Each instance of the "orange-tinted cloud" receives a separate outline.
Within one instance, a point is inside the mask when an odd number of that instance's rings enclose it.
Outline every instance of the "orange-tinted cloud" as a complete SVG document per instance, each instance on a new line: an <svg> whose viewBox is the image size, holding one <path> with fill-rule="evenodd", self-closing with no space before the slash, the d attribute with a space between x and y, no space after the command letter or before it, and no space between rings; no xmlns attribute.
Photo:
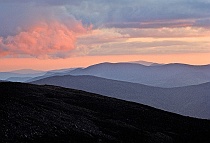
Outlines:
<svg viewBox="0 0 210 143"><path fill-rule="evenodd" d="M79 22L71 27L69 27L61 23L54 21L52 22L41 22L37 25L32 26L26 31L19 32L17 35L11 36L5 37L7 38L0 37L0 56L10 56L17 57L21 56L42 57L64 57L68 56L74 52L72 51L76 48L75 44L78 36L83 34L87 32L87 29L83 27L83 25Z"/></svg>
<svg viewBox="0 0 210 143"><path fill-rule="evenodd" d="M77 46L82 48L87 50L85 55L93 56L106 55L133 55L137 54L141 55L148 54L175 54L198 53L209 53L210 51L209 44L210 46L209 38L210 30L208 29L193 27L181 27L179 28L160 28L144 29L128 28L124 29L116 28L107 28L95 29L85 35L78 38Z"/></svg>

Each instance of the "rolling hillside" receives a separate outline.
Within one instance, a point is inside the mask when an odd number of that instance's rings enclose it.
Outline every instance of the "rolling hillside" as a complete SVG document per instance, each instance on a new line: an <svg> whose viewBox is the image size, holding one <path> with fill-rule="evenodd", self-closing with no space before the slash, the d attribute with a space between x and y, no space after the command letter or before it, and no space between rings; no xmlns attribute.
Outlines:
<svg viewBox="0 0 210 143"><path fill-rule="evenodd" d="M11 83L0 83L0 112L1 118L0 122L1 126L0 131L0 142L5 142L9 143L18 142L49 142L53 143L58 142L64 143L65 142L84 143L88 142L95 143L111 143L109 142L118 143L129 143L127 142L138 143L140 142L145 143L191 143L193 142L206 143L210 141L210 121L186 117L159 110L143 105L107 97L86 92L77 90L69 89L53 86L43 86L19 83Z"/></svg>
<svg viewBox="0 0 210 143"><path fill-rule="evenodd" d="M107 79L91 76L53 76L55 77L50 77L36 81L31 83L37 84L41 84L41 85L45 84L54 85L82 90L112 97L144 104L157 108L187 116L191 116L193 117L210 119L210 83L207 83L199 85L183 87L171 88L161 88L148 86L140 84L125 82Z"/></svg>

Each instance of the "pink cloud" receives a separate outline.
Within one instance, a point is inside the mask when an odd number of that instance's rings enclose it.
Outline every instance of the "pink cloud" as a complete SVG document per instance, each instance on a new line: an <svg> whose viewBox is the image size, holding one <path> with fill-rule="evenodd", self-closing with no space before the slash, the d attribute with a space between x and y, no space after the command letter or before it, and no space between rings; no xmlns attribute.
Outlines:
<svg viewBox="0 0 210 143"><path fill-rule="evenodd" d="M20 56L43 57L63 57L69 54L76 48L75 44L76 44L77 37L81 35L86 33L88 29L83 26L81 22L74 23L73 26L69 27L61 23L55 21L53 22L40 22L39 24L35 25L32 26L25 31L19 32L17 35L13 36L9 36L5 38L1 37L0 38L0 56L11 56L16 57Z"/></svg>

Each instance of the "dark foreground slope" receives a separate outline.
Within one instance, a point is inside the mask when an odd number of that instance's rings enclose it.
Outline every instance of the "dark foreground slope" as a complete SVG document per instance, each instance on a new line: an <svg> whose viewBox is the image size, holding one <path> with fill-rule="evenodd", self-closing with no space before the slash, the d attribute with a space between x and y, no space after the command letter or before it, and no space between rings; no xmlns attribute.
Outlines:
<svg viewBox="0 0 210 143"><path fill-rule="evenodd" d="M170 113L159 110L143 105L98 95L76 90L52 86L43 86L19 83L0 83L0 126L1 124L0 135L1 142L76 142L80 143L85 142L132 142L143 142L154 143L159 142L163 143L174 142L180 143L181 142L197 142L201 143L204 142L208 143L210 140L210 120L203 120L180 116L180 115Z"/></svg>
<svg viewBox="0 0 210 143"><path fill-rule="evenodd" d="M192 86L173 88L159 88L150 86L146 86L141 84L106 79L98 77L83 75L85 76L73 76L67 75L65 76L58 76L50 77L32 82L35 84L41 84L53 85L82 90L89 92L107 96L125 100L139 103L151 106L156 108L183 115L193 117L205 119L210 119L210 83L208 83Z"/></svg>

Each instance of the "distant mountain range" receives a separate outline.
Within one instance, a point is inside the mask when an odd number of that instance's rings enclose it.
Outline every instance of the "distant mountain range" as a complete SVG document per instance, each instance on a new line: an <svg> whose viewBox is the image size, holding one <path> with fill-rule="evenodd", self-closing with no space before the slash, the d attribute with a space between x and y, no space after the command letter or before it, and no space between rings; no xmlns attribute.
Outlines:
<svg viewBox="0 0 210 143"><path fill-rule="evenodd" d="M156 63L144 61L132 61L127 63L134 63L143 65L148 66L153 66L164 65L162 64Z"/></svg>
<svg viewBox="0 0 210 143"><path fill-rule="evenodd" d="M191 85L195 85L203 83L210 82L210 65L198 66L189 65L181 64L171 64L155 66L145 66L140 64L130 63L100 63L102 64L97 64L86 68L76 69L68 73L70 75L90 75L104 78L117 80L130 82L143 84L152 86L161 87L178 87Z"/></svg>
<svg viewBox="0 0 210 143"><path fill-rule="evenodd" d="M74 68L70 68L70 69L59 70L55 70L49 71L43 75L42 76L38 76L33 78L31 78L25 81L26 82L28 83L31 82L35 81L49 77L57 76L68 75L69 73L70 72L76 69ZM75 68L77 69L81 69L79 68Z"/></svg>
<svg viewBox="0 0 210 143"><path fill-rule="evenodd" d="M147 64L151 64L150 66L146 66L138 63L103 63L90 66L86 68L73 68L57 70L53 70L45 72L34 74L25 74L6 72L7 73L0 72L0 80L16 81L21 82L30 82L34 81L48 77L59 75L90 75L110 79L129 82L142 84L151 86L168 88L202 84L203 83L210 82L210 65L197 66L193 65L179 64L165 64L167 65L145 62L143 62ZM142 61L136 61L141 63ZM24 70L20 72L23 73Z"/></svg>
<svg viewBox="0 0 210 143"><path fill-rule="evenodd" d="M97 77L84 75L82 76L75 76L68 75L64 76L58 76L50 77L42 79L32 82L33 84L37 84L44 85L44 84L61 86L64 87L77 89L99 94L108 96L129 101L133 101L139 103L148 105L157 108L187 116L210 119L210 83L201 84L201 85L183 87L171 88L161 88L148 86L140 84L113 80Z"/></svg>
<svg viewBox="0 0 210 143"><path fill-rule="evenodd" d="M0 80L5 81L26 82L30 82L38 84L48 84L83 90L108 96L135 102L141 103L161 109L180 114L200 118L210 119L210 105L209 100L210 93L209 89L210 75L210 65L196 66L192 65L180 64L153 65L147 66L137 63L102 63L83 68L71 68L67 69L53 70L46 72L27 70L12 71L18 73L6 72L0 72ZM195 85L197 86L190 86Z"/></svg>
<svg viewBox="0 0 210 143"><path fill-rule="evenodd" d="M44 77L47 77L58 74L59 73L63 73L59 75L66 75L65 73L75 69L76 68L69 68L67 69L61 69L46 71L41 71L29 69L16 70L8 72L0 72L0 78L1 80L5 80L15 82L26 82L31 80L35 78L36 79L40 79ZM40 78L37 78L38 77Z"/></svg>
<svg viewBox="0 0 210 143"><path fill-rule="evenodd" d="M18 82L24 82L31 79L33 77L10 77L6 79L7 81Z"/></svg>
<svg viewBox="0 0 210 143"><path fill-rule="evenodd" d="M24 81L34 77L40 76L44 74L45 73L40 73L26 74L17 73L7 72L0 72L0 80L5 80L9 79L9 80L13 81L13 78L15 82L16 81L24 82Z"/></svg>
<svg viewBox="0 0 210 143"><path fill-rule="evenodd" d="M21 70L16 70L10 71L10 73L14 73L23 74L35 74L44 73L45 71L36 70L30 69L19 69Z"/></svg>
<svg viewBox="0 0 210 143"><path fill-rule="evenodd" d="M25 143L28 142L38 143L43 142L58 143L56 142L64 143L68 142L79 143L85 143L89 142L94 143L160 143L190 143L194 142L201 143L209 143L210 127L210 121L186 117L163 111L140 104L125 101L77 90L70 89L53 86L43 86L20 83L8 83L0 83L0 126L0 142L12 143L17 142ZM204 90L207 88L209 89L209 85L205 84L200 87ZM144 86L145 89L150 87Z"/></svg>

